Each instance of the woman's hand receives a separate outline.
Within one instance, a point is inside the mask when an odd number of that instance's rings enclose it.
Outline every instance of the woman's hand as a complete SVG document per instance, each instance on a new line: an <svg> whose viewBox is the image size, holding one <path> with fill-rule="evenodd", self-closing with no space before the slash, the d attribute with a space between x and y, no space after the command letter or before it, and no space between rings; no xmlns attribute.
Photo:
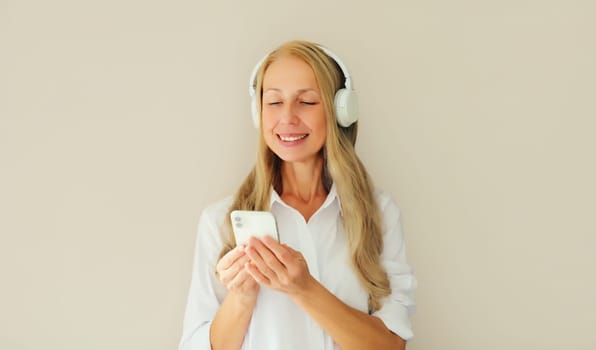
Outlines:
<svg viewBox="0 0 596 350"><path fill-rule="evenodd" d="M246 265L246 269L257 282L275 290L288 294L290 296L296 296L301 294L313 285L314 278L310 274L307 264L301 253L284 244L279 243L270 237L266 237L261 240L252 237L249 242L245 252L250 259L250 263Z"/></svg>
<svg viewBox="0 0 596 350"><path fill-rule="evenodd" d="M224 255L219 261L216 266L216 271L220 281L227 289L228 291L236 294L246 301L255 301L259 291L259 285L251 275L246 270L245 265L249 263L249 258L245 253L245 246L239 245Z"/></svg>

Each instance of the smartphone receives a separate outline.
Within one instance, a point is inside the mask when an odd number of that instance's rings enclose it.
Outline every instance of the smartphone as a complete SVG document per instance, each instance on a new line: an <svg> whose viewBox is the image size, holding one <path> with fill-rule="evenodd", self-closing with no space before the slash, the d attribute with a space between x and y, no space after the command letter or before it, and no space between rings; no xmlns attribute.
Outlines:
<svg viewBox="0 0 596 350"><path fill-rule="evenodd" d="M231 219L233 231L235 236L236 244L246 244L250 237L263 238L266 236L270 236L279 242L279 235L275 218L271 212L265 211L250 211L236 210L231 212Z"/></svg>

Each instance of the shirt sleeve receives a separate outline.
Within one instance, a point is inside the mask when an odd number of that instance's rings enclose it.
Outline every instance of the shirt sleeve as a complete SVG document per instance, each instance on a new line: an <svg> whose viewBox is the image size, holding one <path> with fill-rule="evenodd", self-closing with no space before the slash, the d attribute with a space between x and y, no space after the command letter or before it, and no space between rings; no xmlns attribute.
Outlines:
<svg viewBox="0 0 596 350"><path fill-rule="evenodd" d="M415 309L415 305L414 292L417 286L417 282L413 274L412 268L408 265L406 257L405 245L400 217L400 211L397 205L389 196L383 195L380 202L384 224L384 248L381 256L382 264L388 275L391 287L391 294L382 300L382 307L372 314L381 319L389 330L398 335L405 340L409 340L413 337L413 333L410 318Z"/></svg>
<svg viewBox="0 0 596 350"><path fill-rule="evenodd" d="M199 220L196 239L190 288L188 296L183 325L183 330L178 349L183 350L211 350L210 331L211 322L225 297L226 292L225 287L220 283L215 274L215 268L222 245L220 232L212 211L208 208L203 211Z"/></svg>

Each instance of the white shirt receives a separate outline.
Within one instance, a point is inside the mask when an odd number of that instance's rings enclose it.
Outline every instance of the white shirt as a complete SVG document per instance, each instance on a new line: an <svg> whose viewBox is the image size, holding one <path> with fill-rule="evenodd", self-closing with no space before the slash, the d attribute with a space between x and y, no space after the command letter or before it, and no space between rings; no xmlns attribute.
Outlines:
<svg viewBox="0 0 596 350"><path fill-rule="evenodd" d="M324 202L307 223L299 212L282 201L278 194L272 190L269 206L277 221L280 241L301 252L306 260L311 275L346 304L368 314L368 294L361 284L352 266L342 222L342 209L334 184ZM228 292L215 275L215 267L223 243L222 225L232 203L231 196L206 208L201 215L198 226L191 284L188 298L179 350L210 350L209 336L211 322ZM261 286L250 324L245 336L242 350L340 349L330 336L305 312L295 304L283 293ZM416 280L407 262L399 208L387 194L377 191L376 197L382 213L384 228L384 248L381 258L382 264L388 274L392 290L391 294L382 301L382 308L372 314L381 319L390 330L407 340L413 337L409 318L414 310L414 291L416 287Z"/></svg>

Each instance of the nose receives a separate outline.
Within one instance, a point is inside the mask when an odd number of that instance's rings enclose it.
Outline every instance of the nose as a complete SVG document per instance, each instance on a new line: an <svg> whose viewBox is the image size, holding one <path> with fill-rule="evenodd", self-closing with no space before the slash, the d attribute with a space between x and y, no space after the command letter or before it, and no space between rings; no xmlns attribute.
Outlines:
<svg viewBox="0 0 596 350"><path fill-rule="evenodd" d="M294 125L299 123L299 119L296 113L296 109L294 105L291 103L287 103L283 105L282 106L280 113L280 118L279 120L280 124L285 124Z"/></svg>

